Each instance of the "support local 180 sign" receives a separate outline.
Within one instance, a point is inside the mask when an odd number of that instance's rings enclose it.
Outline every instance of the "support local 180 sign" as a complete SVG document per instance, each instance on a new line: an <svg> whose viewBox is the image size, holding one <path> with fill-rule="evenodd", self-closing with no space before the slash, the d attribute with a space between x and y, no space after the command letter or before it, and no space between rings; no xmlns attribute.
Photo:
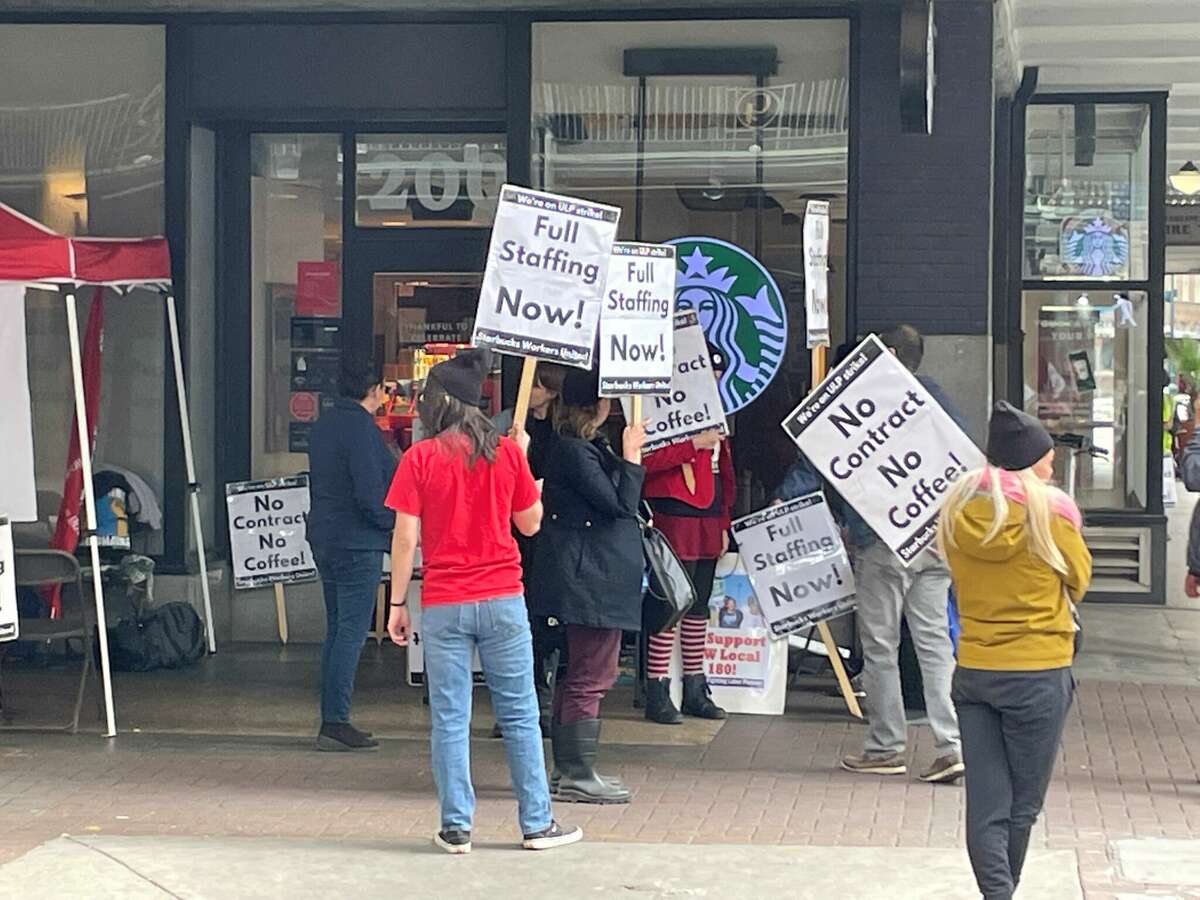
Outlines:
<svg viewBox="0 0 1200 900"><path fill-rule="evenodd" d="M583 368L591 367L605 281L620 214L619 208L508 185L502 186L476 316L473 344L504 353L550 361Z"/></svg>
<svg viewBox="0 0 1200 900"><path fill-rule="evenodd" d="M984 466L984 456L906 367L873 335L862 342L782 424L804 454L906 566L934 541L938 513L955 481L967 471Z"/></svg>
<svg viewBox="0 0 1200 900"><path fill-rule="evenodd" d="M670 391L665 396L654 396L646 405L643 416L647 419L645 452L650 452L685 440L712 429L726 433L727 425L706 341L695 311L687 310L676 314L674 321L674 349ZM625 415L631 417L631 409L626 405Z"/></svg>
<svg viewBox="0 0 1200 900"><path fill-rule="evenodd" d="M226 488L232 562L235 588L253 588L279 583L291 583L314 579L317 573L312 553L305 536L310 502L308 476L300 475L267 480L229 483Z"/></svg>

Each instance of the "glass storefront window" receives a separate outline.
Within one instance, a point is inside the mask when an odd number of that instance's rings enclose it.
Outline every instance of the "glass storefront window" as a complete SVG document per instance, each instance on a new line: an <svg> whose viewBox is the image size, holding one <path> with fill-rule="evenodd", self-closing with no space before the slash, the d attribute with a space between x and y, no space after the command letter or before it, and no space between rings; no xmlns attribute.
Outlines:
<svg viewBox="0 0 1200 900"><path fill-rule="evenodd" d="M165 28L155 25L41 25L5 24L0 33L0 201L64 235L100 237L154 235L164 233L163 193ZM139 289L119 297L109 290L105 304L105 344L102 358L101 397L94 460L97 470L111 464L133 471L145 481L161 508L163 500L164 335L162 301L155 293ZM74 413L65 313L59 295L44 291L28 291L25 303L29 383L32 402L36 477L38 490L57 495L62 492L68 447L66 430ZM133 546L140 553L161 554L163 547L161 530L134 530ZM93 290L78 291L81 331L88 317ZM38 512L43 520L58 513L57 504L47 497Z"/></svg>
<svg viewBox="0 0 1200 900"><path fill-rule="evenodd" d="M342 154L339 134L257 134L251 136L251 330L253 366L251 392L251 477L267 478L296 473L307 468L307 437L324 404L334 396L340 359L342 222Z"/></svg>
<svg viewBox="0 0 1200 900"><path fill-rule="evenodd" d="M846 195L849 136L849 26L841 19L699 21L535 23L533 27L532 168L534 186L621 206L620 239L656 242L691 238L679 245L680 303L698 305L710 338L726 352L738 376L727 400L749 401L734 427L754 430L755 441L733 441L743 500L752 505L776 485L795 456L795 448L776 425L804 394L808 369L804 344L803 223L808 200L826 200L830 203L829 292L831 335L834 346L845 340Z"/></svg>
<svg viewBox="0 0 1200 900"><path fill-rule="evenodd" d="M1029 105L1026 117L1026 177L1024 201L1024 274L1027 279L1144 281L1148 272L1149 234L1149 107L1143 104L1076 103L1059 105Z"/></svg>
<svg viewBox="0 0 1200 900"><path fill-rule="evenodd" d="M489 227L494 216L498 194L507 172L506 144L503 135L473 134L365 134L356 136L355 216L358 227Z"/></svg>
<svg viewBox="0 0 1200 900"><path fill-rule="evenodd" d="M1147 422L1149 393L1148 374L1148 302L1144 291L1116 295L1100 289L1090 293L1059 291L1025 291L1023 298L1023 328L1025 335L1025 408L1038 417L1051 433L1083 436L1105 454L1074 453L1074 486L1076 499L1082 509L1145 509L1147 504ZM1055 465L1057 484L1068 490L1071 452L1060 446Z"/></svg>

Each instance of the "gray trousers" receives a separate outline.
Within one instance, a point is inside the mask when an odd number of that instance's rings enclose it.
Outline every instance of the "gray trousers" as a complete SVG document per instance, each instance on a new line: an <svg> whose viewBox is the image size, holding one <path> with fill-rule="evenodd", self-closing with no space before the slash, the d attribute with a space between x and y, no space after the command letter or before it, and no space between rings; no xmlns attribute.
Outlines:
<svg viewBox="0 0 1200 900"><path fill-rule="evenodd" d="M950 637L947 608L950 583L949 571L935 555L926 551L907 570L885 544L878 540L854 555L857 594L857 621L864 659L863 682L866 693L868 731L863 751L869 755L901 754L906 750L907 724L900 681L899 656L902 614L907 621L922 674L927 715L935 740L938 757L959 753L959 728L949 694L955 665L954 650Z"/></svg>
<svg viewBox="0 0 1200 900"><path fill-rule="evenodd" d="M1070 668L1030 672L1006 672L959 668L953 679L953 697L959 716L966 769L966 837L968 852L980 892L986 900L1010 900L1019 882L1032 829L1042 808L1061 741L1061 735L1075 689Z"/></svg>

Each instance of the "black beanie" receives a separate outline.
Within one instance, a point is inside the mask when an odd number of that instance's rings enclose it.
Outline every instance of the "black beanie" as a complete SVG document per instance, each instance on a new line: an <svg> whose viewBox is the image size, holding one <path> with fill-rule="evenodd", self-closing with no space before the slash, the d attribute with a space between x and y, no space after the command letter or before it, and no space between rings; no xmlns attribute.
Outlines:
<svg viewBox="0 0 1200 900"><path fill-rule="evenodd" d="M589 407L595 405L599 398L599 369L594 367L589 370L574 368L570 369L565 376L560 396L563 403L568 406L577 407Z"/></svg>
<svg viewBox="0 0 1200 900"><path fill-rule="evenodd" d="M462 351L450 359L437 364L429 372L429 379L435 381L451 396L471 406L478 406L481 401L483 384L492 369L492 354L487 348L471 348Z"/></svg>
<svg viewBox="0 0 1200 900"><path fill-rule="evenodd" d="M1034 465L1054 447L1053 439L1039 420L1016 408L1006 401L1000 401L995 404L989 424L986 456L992 464L1009 471L1019 471Z"/></svg>

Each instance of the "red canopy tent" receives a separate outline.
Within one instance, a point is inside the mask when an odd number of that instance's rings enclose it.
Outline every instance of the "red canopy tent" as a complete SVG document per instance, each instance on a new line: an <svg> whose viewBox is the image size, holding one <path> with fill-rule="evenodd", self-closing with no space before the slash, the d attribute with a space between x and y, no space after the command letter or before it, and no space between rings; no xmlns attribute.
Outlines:
<svg viewBox="0 0 1200 900"><path fill-rule="evenodd" d="M96 514L76 306L74 288L82 285L106 286L120 290L143 286L157 289L164 295L170 334L185 455L199 555L209 652L215 651L211 606L181 356L175 303L171 290L171 269L168 243L162 238L71 238L59 234L6 205L0 203L0 283L64 289L74 386L76 417L85 502L90 526L89 539L97 620L100 624L101 671L105 698L107 736L116 735L98 542L95 532Z"/></svg>

